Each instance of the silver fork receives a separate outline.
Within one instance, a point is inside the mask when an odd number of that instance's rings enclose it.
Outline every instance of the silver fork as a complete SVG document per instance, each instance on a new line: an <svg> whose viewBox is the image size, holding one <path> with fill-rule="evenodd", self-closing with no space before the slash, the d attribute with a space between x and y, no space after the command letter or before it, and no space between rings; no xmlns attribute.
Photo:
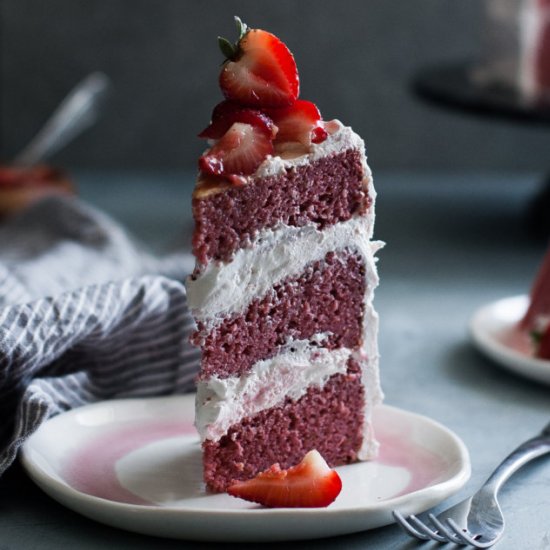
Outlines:
<svg viewBox="0 0 550 550"><path fill-rule="evenodd" d="M408 534L423 541L432 540L443 543L453 543L461 545L470 545L477 548L488 548L497 542L503 534L505 524L501 509L497 500L499 490L512 474L528 462L540 456L550 452L550 422L539 435L526 441L518 447L501 462L483 485L475 494L436 516L431 513L426 514L428 519L421 520L414 515L405 516L397 511L393 511L393 516Z"/></svg>

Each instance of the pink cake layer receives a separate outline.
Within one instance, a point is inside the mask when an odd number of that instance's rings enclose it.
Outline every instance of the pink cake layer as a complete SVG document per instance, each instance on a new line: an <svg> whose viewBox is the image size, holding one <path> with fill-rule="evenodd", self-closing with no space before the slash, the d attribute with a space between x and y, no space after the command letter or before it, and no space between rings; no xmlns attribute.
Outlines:
<svg viewBox="0 0 550 550"><path fill-rule="evenodd" d="M295 402L288 398L281 406L265 410L232 426L219 441L206 440L203 444L204 477L208 488L215 492L224 492L232 481L248 479L278 462L285 469L298 463L309 450L317 449L331 466L355 462L363 439L364 405L364 392L359 365L350 359L347 374L334 374L322 388L310 387L305 395Z"/></svg>
<svg viewBox="0 0 550 550"><path fill-rule="evenodd" d="M314 221L320 228L350 219L356 213L366 211L372 202L365 184L360 151L351 149L289 170L279 175L253 179L242 187L231 186L222 191L201 196L199 187L195 192L193 200L193 213L196 225L193 240L193 251L199 264L204 265L211 259L228 261L237 249L247 245L260 229L271 228L280 223L292 226L301 226Z"/></svg>
<svg viewBox="0 0 550 550"><path fill-rule="evenodd" d="M274 287L269 294L252 302L243 313L227 319L208 333L201 323L193 341L202 347L202 358L200 379L207 379L214 375L223 378L240 375L248 371L257 361L274 356L289 339L307 339L318 333L330 333L320 345L330 349L344 347L353 349L360 345L362 332L363 304L366 287L364 261L356 254L345 250L337 253L331 252L322 260L309 265L299 277L289 278Z"/></svg>

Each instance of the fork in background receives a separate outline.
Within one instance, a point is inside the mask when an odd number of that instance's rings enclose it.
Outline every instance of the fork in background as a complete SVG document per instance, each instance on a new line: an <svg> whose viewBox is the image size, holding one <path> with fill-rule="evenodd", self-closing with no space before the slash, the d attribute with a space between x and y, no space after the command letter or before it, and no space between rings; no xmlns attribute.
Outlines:
<svg viewBox="0 0 550 550"><path fill-rule="evenodd" d="M497 542L504 532L505 522L497 499L499 490L510 477L514 473L525 464L538 457L550 452L550 422L539 435L526 441L518 447L500 463L479 490L475 494L436 516L431 513L425 514L421 519L412 514L407 517L397 511L393 511L393 516L408 534L423 541L432 540L442 543L453 543L463 545L468 545L478 548L488 548Z"/></svg>

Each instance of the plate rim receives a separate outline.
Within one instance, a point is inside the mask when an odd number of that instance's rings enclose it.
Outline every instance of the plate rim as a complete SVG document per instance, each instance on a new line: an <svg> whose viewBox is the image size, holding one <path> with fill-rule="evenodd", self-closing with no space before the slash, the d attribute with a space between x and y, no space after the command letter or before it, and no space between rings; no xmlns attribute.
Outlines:
<svg viewBox="0 0 550 550"><path fill-rule="evenodd" d="M471 463L468 449L459 436L441 423L427 416L384 403L380 407L413 418L415 422L420 421L450 438L455 446L456 459L449 465L450 477L435 484L385 500L380 503L374 502L369 505L339 508L270 508L230 509L222 510L205 507L179 508L175 506L144 505L119 502L87 494L76 489L63 480L53 476L33 460L31 455L33 438L45 423L25 441L20 454L20 460L29 477L47 494L66 507L96 521L120 528L120 524L115 521L109 522L100 519L95 515L83 512L82 508L91 509L99 508L103 510L136 515L162 514L172 518L177 517L184 519L199 514L211 519L246 515L249 521L257 518L276 517L280 519L287 517L328 515L332 517L344 515L361 515L395 509L412 510L416 513L434 506L459 491L471 477ZM102 401L73 409L52 418L45 422L55 421L63 415L75 415L87 409L133 403L189 399L194 399L194 393L181 395L146 398L133 398ZM423 502L422 509L412 509L411 502ZM188 535L189 540L220 540L213 538L199 538ZM74 501L78 502L82 507L77 508L69 504ZM394 522L391 520L376 525L380 527ZM243 538L239 540L263 540L260 538ZM138 532L152 534L149 530L138 530ZM293 540L292 536L282 540Z"/></svg>

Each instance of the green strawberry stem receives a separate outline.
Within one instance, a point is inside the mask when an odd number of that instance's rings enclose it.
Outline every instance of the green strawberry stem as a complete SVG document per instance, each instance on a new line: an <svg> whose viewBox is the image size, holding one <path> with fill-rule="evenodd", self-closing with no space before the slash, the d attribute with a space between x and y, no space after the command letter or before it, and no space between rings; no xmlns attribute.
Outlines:
<svg viewBox="0 0 550 550"><path fill-rule="evenodd" d="M248 26L237 16L235 16L235 21L237 29L238 34L238 38L236 42L232 43L227 39L218 35L218 44L222 53L227 59L232 61L235 60L239 53L239 44L241 40L246 34L249 30Z"/></svg>

